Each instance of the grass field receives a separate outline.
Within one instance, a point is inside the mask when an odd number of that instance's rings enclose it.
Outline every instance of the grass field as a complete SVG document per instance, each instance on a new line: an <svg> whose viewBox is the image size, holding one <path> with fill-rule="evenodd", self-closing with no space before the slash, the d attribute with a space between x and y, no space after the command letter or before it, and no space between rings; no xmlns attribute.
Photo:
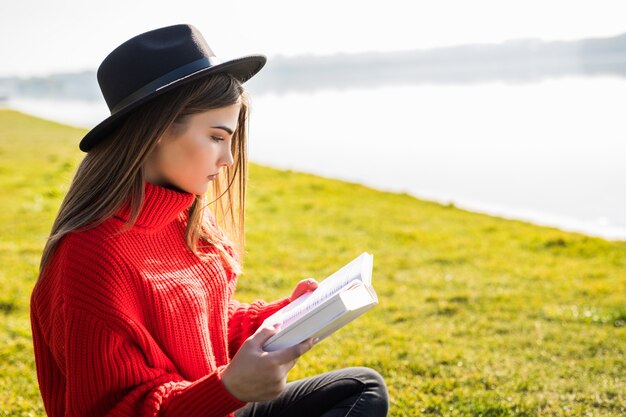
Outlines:
<svg viewBox="0 0 626 417"><path fill-rule="evenodd" d="M626 414L626 242L613 242L463 211L457 208L421 201L406 195L384 193L353 184L253 165L251 169L247 229L247 255L244 274L240 277L238 299L248 301L258 298L271 299L287 294L300 278L311 276L322 278L365 250L375 254L374 282L381 301L378 307L314 348L292 371L292 379L340 367L362 365L373 367L386 377L392 400L391 416L443 415L448 416L617 416ZM44 416L36 382L29 323L28 297L36 279L40 253L57 208L81 156L76 146L84 131L41 120L6 110L0 110L0 416Z"/></svg>

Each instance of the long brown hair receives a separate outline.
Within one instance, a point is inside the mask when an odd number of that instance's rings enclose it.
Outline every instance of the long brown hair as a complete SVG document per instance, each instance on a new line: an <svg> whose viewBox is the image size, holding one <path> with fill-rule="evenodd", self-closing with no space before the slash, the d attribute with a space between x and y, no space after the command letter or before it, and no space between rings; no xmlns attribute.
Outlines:
<svg viewBox="0 0 626 417"><path fill-rule="evenodd" d="M131 228L138 216L144 199L144 163L166 131L172 127L184 127L186 118L191 115L241 102L237 126L232 138L233 166L225 168L225 175L220 175L207 195L196 197L190 209L186 233L186 243L190 250L205 260L208 256L202 249L202 240L216 248L219 255L233 271L240 272L244 241L244 217L247 174L247 153L246 149L249 108L249 97L239 81L228 74L214 74L178 87L151 100L132 113L123 124L89 152L81 162L59 210L43 252L40 267L40 277L59 243L66 234L95 227L114 215L126 204L130 204L130 217L125 229ZM216 221L214 225L205 212L208 208L212 210ZM227 249L232 241L235 247L235 253Z"/></svg>

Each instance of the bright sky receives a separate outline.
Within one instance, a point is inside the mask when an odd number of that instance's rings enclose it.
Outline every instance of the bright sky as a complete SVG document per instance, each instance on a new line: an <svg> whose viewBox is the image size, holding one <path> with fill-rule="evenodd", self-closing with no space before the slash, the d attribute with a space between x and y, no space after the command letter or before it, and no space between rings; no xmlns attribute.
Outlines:
<svg viewBox="0 0 626 417"><path fill-rule="evenodd" d="M232 1L152 0L2 0L0 7L0 76L16 75L27 76L97 68L104 57L119 44L137 34L159 27L179 23L190 23L199 28L216 54L222 60L252 53L292 55L412 49L480 42L500 42L508 39L531 38L558 40L611 36L626 32L626 2L622 0L388 0L319 0L308 2L273 0Z"/></svg>

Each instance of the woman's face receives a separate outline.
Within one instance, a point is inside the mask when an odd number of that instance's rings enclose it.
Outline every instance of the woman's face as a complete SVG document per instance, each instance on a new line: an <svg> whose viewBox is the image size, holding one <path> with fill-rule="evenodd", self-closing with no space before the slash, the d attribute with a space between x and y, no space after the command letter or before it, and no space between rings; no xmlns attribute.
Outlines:
<svg viewBox="0 0 626 417"><path fill-rule="evenodd" d="M184 191L198 195L203 194L207 191L209 183L215 179L222 167L227 167L233 165L233 158L231 149L232 133L236 130L241 103L237 103L232 105L192 115L188 117L184 126L177 126L167 131L165 135L161 138L156 148L146 161L144 167L146 180L151 183L168 187L174 187Z"/></svg>

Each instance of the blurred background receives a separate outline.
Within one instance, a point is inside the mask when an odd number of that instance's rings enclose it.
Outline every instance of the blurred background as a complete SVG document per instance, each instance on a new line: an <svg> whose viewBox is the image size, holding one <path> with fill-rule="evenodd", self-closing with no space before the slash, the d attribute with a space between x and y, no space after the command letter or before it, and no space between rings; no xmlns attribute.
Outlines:
<svg viewBox="0 0 626 417"><path fill-rule="evenodd" d="M281 1L154 1L19 1L0 4L0 105L76 126L90 128L109 115L94 74L102 59L120 43L142 32L170 24L190 23L199 28L218 57L223 60L256 53L268 55L268 66L247 84L252 96L250 153L254 162L352 181L483 212L626 241L626 126L623 115L626 104L626 5L623 1L499 0L451 1L319 1L308 3Z"/></svg>

